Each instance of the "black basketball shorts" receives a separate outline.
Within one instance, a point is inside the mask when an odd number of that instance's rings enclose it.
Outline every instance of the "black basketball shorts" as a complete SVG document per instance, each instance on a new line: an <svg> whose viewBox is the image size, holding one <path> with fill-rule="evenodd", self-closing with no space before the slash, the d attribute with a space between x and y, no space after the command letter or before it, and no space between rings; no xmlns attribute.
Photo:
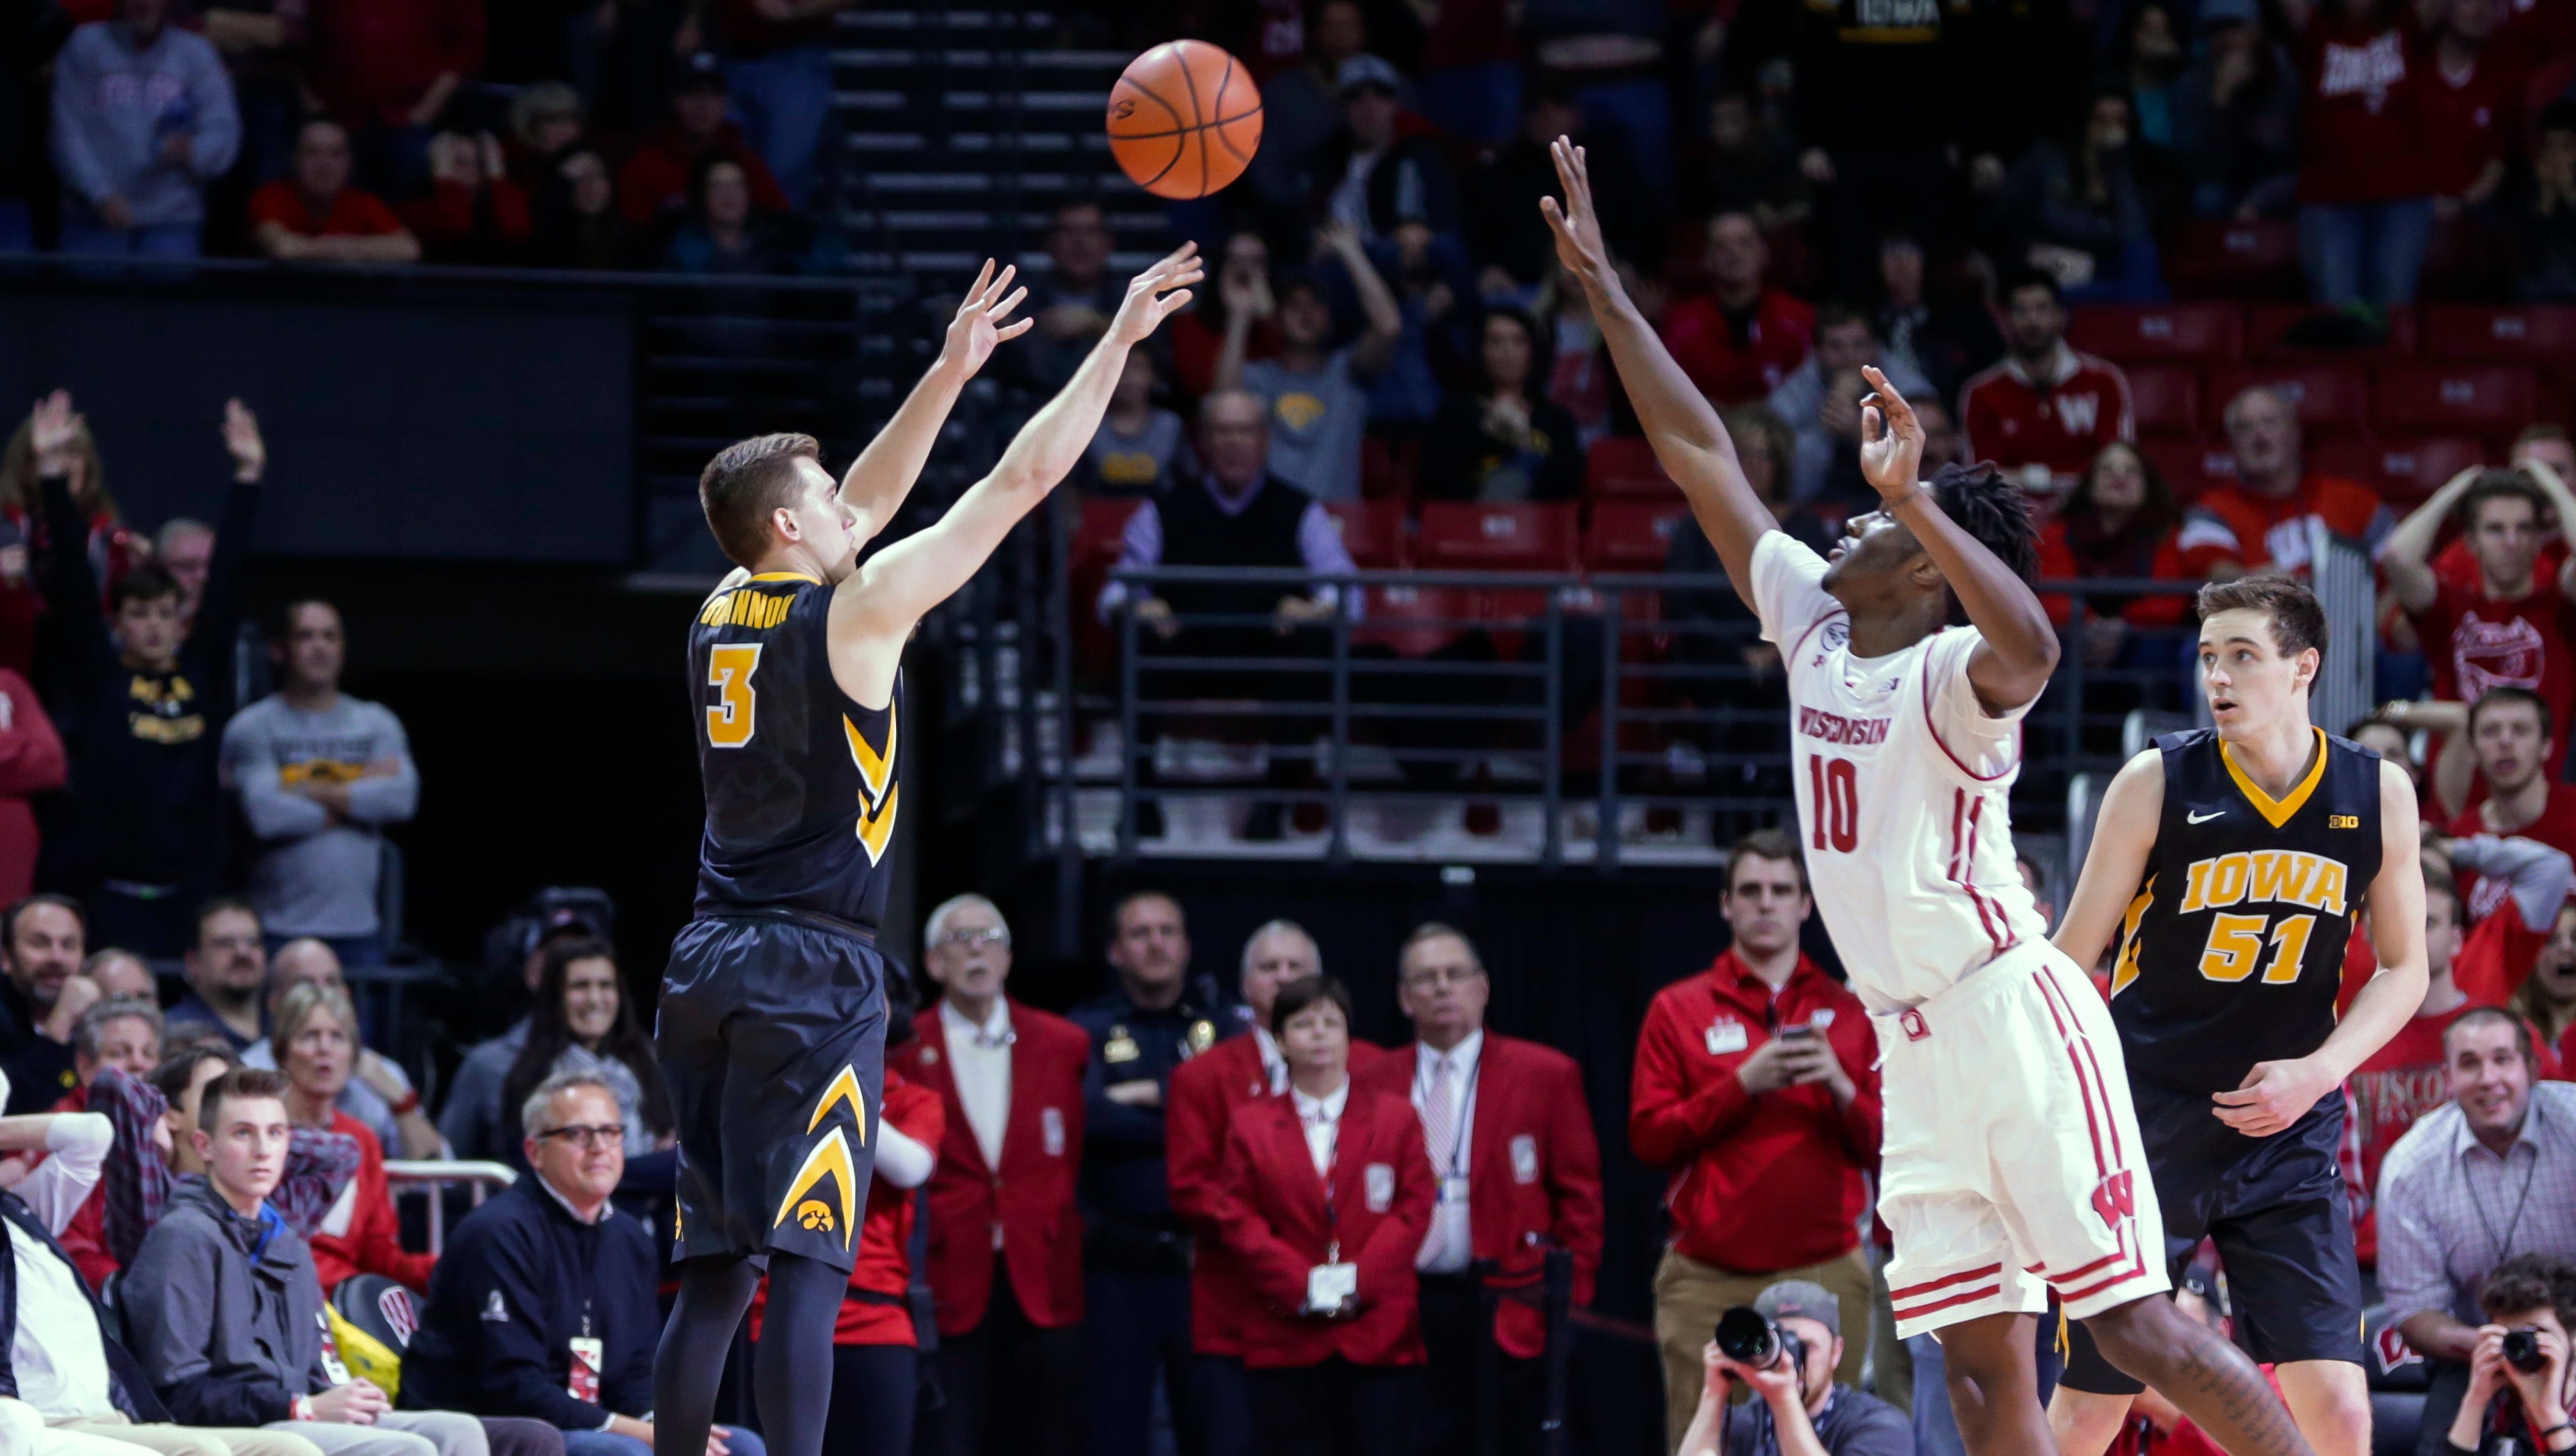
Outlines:
<svg viewBox="0 0 2576 1456"><path fill-rule="evenodd" d="M864 932L816 917L739 913L695 919L675 937L656 1023L656 1047L678 1130L676 1259L793 1253L849 1270L871 1178L877 1135L887 1017L886 963Z"/></svg>

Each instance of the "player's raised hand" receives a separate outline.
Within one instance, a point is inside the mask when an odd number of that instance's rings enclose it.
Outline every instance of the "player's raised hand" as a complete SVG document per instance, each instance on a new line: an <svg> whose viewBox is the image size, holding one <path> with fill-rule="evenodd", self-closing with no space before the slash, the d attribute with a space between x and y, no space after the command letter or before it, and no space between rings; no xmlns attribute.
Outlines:
<svg viewBox="0 0 2576 1456"><path fill-rule="evenodd" d="M1555 234L1559 261L1588 283L1609 280L1612 266L1590 191L1586 150L1560 135L1549 147L1566 198L1563 203L1544 195L1539 202L1542 214Z"/></svg>
<svg viewBox="0 0 2576 1456"><path fill-rule="evenodd" d="M57 389L36 402L30 416L30 443L39 475L61 474L68 470L77 457L76 446L84 420L74 409L68 390Z"/></svg>
<svg viewBox="0 0 2576 1456"><path fill-rule="evenodd" d="M2308 1058L2256 1063L2238 1090L2214 1094L2215 1114L2232 1128L2250 1137L2269 1137L2287 1129L2337 1085L2334 1079Z"/></svg>
<svg viewBox="0 0 2576 1456"><path fill-rule="evenodd" d="M1166 318L1188 305L1194 295L1190 287L1205 277L1196 242L1188 242L1134 277L1109 331L1112 338L1129 347L1148 338Z"/></svg>
<svg viewBox="0 0 2576 1456"><path fill-rule="evenodd" d="M1026 287L1012 290L1016 266L1004 266L996 278L994 260L988 258L948 326L943 351L961 366L966 378L972 378L1000 342L1017 337L1032 327L1033 319L1003 322L1027 295Z"/></svg>
<svg viewBox="0 0 2576 1456"><path fill-rule="evenodd" d="M266 455L264 439L256 416L240 399L227 399L221 430L222 439L235 464L235 480L244 483L258 482L264 472Z"/></svg>
<svg viewBox="0 0 2576 1456"><path fill-rule="evenodd" d="M1925 434L1913 409L1877 367L1864 365L1861 374L1873 391L1860 402L1861 427L1860 464L1864 477L1886 499L1893 500L1916 487Z"/></svg>

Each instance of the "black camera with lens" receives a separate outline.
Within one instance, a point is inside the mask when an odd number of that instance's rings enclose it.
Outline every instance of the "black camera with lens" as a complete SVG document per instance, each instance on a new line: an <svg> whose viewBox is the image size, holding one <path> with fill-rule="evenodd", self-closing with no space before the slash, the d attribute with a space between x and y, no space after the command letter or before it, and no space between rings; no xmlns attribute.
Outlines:
<svg viewBox="0 0 2576 1456"><path fill-rule="evenodd" d="M2540 1346L2537 1329L2527 1327L2506 1332L2501 1341L2501 1353L2505 1362L2516 1370L2526 1374L2538 1374L2546 1367L2546 1358Z"/></svg>
<svg viewBox="0 0 2576 1456"><path fill-rule="evenodd" d="M1792 1370L1798 1372L1803 1380L1806 1353L1803 1341L1751 1306L1737 1306L1724 1311L1715 1328L1714 1339L1723 1355L1752 1370L1768 1369L1785 1354Z"/></svg>

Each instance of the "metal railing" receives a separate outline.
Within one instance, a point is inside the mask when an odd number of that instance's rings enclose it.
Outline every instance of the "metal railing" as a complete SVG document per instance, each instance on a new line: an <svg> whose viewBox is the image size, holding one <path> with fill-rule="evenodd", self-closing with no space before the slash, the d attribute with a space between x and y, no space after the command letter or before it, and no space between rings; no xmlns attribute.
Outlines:
<svg viewBox="0 0 2576 1456"><path fill-rule="evenodd" d="M1168 641L1131 611L1115 615L1115 676L1088 695L1070 684L1053 779L1057 831L1076 823L1083 776L1071 753L1086 723L1116 734L1116 833L1105 851L1125 858L1146 850L1138 819L1145 806L1223 798L1322 807L1328 820L1313 851L1337 866L1355 858L1352 809L1359 804L1421 808L1470 800L1536 817L1534 859L1546 866L1585 862L1612 873L1629 853L1622 826L1707 813L1713 841L1775 818L1788 795L1788 711L1776 655L1723 576L1385 571L1320 578L1301 571L1176 567L1112 573L1131 595L1239 592L1265 597L1332 588L1338 601L1367 604L1285 632L1264 612L1182 612ZM2116 764L2121 723L2132 710L2184 710L2192 693L2186 633L2135 631L2117 659L2097 664L2084 652L2091 601L2190 594L2197 583L2099 579L2037 583L2043 594L2071 599L2064 664L2025 724L2030 754L2017 788L2016 822L2039 831L2059 827L2068 774ZM1195 783L1156 756L1174 738L1262 745L1241 758L1274 765L1261 782ZM1311 778L1281 775L1276 763L1311 758Z"/></svg>
<svg viewBox="0 0 2576 1456"><path fill-rule="evenodd" d="M445 1222L445 1189L461 1186L467 1189L470 1207L480 1207L488 1193L513 1186L519 1174L504 1164L485 1161L389 1160L384 1165L390 1196L398 1203L403 1196L413 1193L426 1193L429 1254L443 1253Z"/></svg>

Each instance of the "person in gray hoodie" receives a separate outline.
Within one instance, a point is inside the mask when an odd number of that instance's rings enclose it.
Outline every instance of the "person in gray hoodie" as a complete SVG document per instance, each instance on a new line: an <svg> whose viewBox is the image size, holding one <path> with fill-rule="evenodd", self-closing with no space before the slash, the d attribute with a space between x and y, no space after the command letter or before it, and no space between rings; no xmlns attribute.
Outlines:
<svg viewBox="0 0 2576 1456"><path fill-rule="evenodd" d="M230 81L214 46L200 35L167 25L171 0L120 0L118 18L77 27L55 61L50 151L64 188L60 249L67 253L189 258L198 255L206 186L230 167L240 141L240 124Z"/></svg>
<svg viewBox="0 0 2576 1456"><path fill-rule="evenodd" d="M187 1135L209 1171L181 1181L123 1277L119 1290L137 1356L163 1405L183 1424L289 1430L332 1456L492 1456L483 1423L454 1411L394 1411L385 1393L366 1379L351 1379L329 1342L324 1300L308 1244L266 1200L282 1176L289 1139L282 1073L238 1068L211 1081L200 1094L198 1126Z"/></svg>

